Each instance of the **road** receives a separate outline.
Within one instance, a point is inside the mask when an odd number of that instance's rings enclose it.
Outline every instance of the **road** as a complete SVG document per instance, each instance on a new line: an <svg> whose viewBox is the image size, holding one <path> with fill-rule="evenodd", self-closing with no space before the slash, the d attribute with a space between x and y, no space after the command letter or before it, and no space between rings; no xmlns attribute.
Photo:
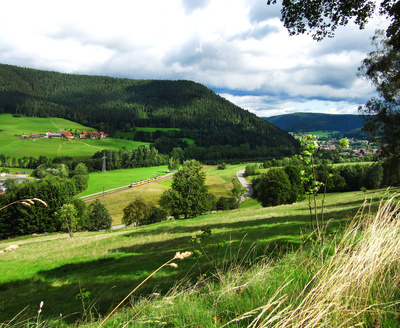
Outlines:
<svg viewBox="0 0 400 328"><path fill-rule="evenodd" d="M244 175L245 169L244 169L237 172L236 175L239 181L246 190L247 190L242 197L241 200L242 201L246 198L250 197L252 195L253 191L251 186L244 177Z"/></svg>

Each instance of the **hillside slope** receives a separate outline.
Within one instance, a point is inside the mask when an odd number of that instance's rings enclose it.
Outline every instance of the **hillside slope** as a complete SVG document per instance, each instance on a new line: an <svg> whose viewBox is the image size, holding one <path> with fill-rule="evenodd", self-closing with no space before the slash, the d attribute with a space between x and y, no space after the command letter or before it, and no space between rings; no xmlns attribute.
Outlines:
<svg viewBox="0 0 400 328"><path fill-rule="evenodd" d="M273 124L288 132L315 131L338 131L342 132L356 129L360 129L363 125L363 120L359 115L355 115L311 113L293 113L291 114L281 115L263 118Z"/></svg>
<svg viewBox="0 0 400 328"><path fill-rule="evenodd" d="M23 114L29 116L55 116L68 119L106 131L112 135L116 130L129 129L136 126L163 127L173 127L182 129L180 137L193 139L197 148L223 147L223 149L207 151L208 157L211 152L222 154L222 158L237 157L239 145L247 157L286 156L295 152L298 147L297 141L281 129L229 102L201 84L189 81L140 80L114 78L99 76L74 75L30 69L7 65L0 65L0 112ZM199 151L204 156L204 149L195 149L193 157L199 157ZM237 150L229 150L227 146L233 147ZM252 149L251 155L247 150Z"/></svg>

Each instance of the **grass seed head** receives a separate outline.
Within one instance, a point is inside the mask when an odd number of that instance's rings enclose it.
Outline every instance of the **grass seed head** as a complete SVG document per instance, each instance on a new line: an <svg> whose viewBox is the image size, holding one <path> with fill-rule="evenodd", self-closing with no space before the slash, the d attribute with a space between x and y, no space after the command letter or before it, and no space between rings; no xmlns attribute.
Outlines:
<svg viewBox="0 0 400 328"><path fill-rule="evenodd" d="M180 259L182 260L192 255L192 252L188 251L187 251L183 253L179 252L176 253L174 259Z"/></svg>

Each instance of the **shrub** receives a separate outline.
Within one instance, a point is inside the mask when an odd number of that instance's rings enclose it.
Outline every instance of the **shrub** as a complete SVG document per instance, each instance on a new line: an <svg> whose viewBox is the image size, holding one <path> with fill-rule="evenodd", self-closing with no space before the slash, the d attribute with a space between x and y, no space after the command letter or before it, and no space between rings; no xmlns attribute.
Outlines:
<svg viewBox="0 0 400 328"><path fill-rule="evenodd" d="M147 203L140 199L136 199L127 205L123 210L123 216L122 221L126 226L133 224L139 225L143 225L147 224L151 216L153 211L151 206Z"/></svg>
<svg viewBox="0 0 400 328"><path fill-rule="evenodd" d="M230 197L221 197L216 204L217 210L228 210L237 209L238 207L238 202L236 198Z"/></svg>
<svg viewBox="0 0 400 328"><path fill-rule="evenodd" d="M253 186L255 191L255 195L256 199L260 202L263 207L274 206L287 203L290 201L291 193L291 184L288 176L283 169L277 168L271 168L268 172L264 174L253 182Z"/></svg>
<svg viewBox="0 0 400 328"><path fill-rule="evenodd" d="M250 176L258 175L260 174L258 170L256 169L258 168L256 164L251 164L253 165L247 165L245 169L244 175L245 177Z"/></svg>
<svg viewBox="0 0 400 328"><path fill-rule="evenodd" d="M89 231L93 231L106 230L111 228L112 223L112 219L106 207L97 199L88 206L87 219L86 226Z"/></svg>
<svg viewBox="0 0 400 328"><path fill-rule="evenodd" d="M151 213L147 221L147 224L151 224L159 222L166 221L167 219L167 212L157 206L151 205L152 212Z"/></svg>

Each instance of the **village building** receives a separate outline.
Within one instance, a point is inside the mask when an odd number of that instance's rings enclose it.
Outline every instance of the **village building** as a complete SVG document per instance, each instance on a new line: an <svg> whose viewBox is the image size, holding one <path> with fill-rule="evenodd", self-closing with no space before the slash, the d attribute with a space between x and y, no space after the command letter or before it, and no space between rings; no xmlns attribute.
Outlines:
<svg viewBox="0 0 400 328"><path fill-rule="evenodd" d="M92 139L103 138L108 136L107 134L103 132L91 131L83 131L83 133L84 137L82 138L87 138L87 135L90 134L92 135ZM81 138L81 135L80 136Z"/></svg>

